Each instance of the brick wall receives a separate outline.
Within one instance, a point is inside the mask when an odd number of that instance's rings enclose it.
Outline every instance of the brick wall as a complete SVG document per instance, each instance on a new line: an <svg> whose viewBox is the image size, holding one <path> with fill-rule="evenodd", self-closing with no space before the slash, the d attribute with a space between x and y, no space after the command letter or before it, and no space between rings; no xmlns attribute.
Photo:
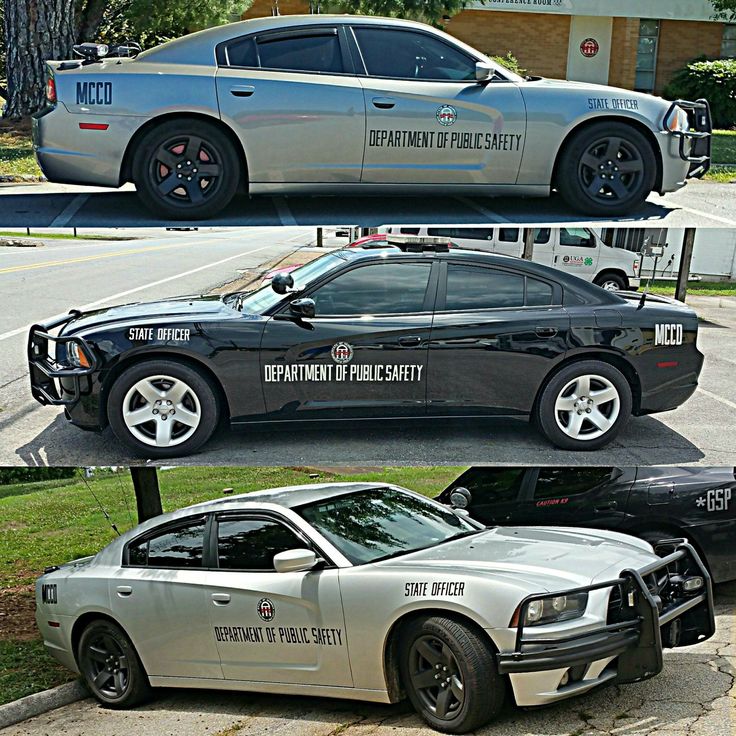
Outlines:
<svg viewBox="0 0 736 736"><path fill-rule="evenodd" d="M639 18L622 18L613 18L611 53L609 69L609 85L631 89L634 85L636 73L636 60L639 30Z"/></svg>
<svg viewBox="0 0 736 736"><path fill-rule="evenodd" d="M661 22L658 48L657 71L655 83L656 87L655 92L660 93L670 80L674 73L695 57L705 54L710 57L720 57L723 31L723 24L711 22L681 21L665 20Z"/></svg>

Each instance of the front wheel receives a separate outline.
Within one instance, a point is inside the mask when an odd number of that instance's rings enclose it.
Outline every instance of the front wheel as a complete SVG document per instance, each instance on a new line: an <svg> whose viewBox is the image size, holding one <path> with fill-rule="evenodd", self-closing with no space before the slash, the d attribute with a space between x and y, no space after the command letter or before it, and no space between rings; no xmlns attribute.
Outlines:
<svg viewBox="0 0 736 736"><path fill-rule="evenodd" d="M409 622L400 633L399 656L401 681L415 710L432 728L446 733L461 734L479 728L493 719L501 709L505 694L504 685L497 671L489 642L473 629L455 620L442 617L429 617Z"/></svg>
<svg viewBox="0 0 736 736"><path fill-rule="evenodd" d="M80 670L90 691L97 700L106 707L120 709L132 707L146 700L151 694L150 683L131 641L122 629L111 621L97 620L89 624L83 631L78 644L77 659Z"/></svg>
<svg viewBox="0 0 736 736"><path fill-rule="evenodd" d="M597 277L594 283L605 290L614 291L626 290L628 286L627 280L621 275L613 273L605 273L598 277Z"/></svg>
<svg viewBox="0 0 736 736"><path fill-rule="evenodd" d="M543 388L536 406L536 421L543 435L558 448L573 450L592 450L599 449L613 440L621 430L631 414L632 408L632 394L630 385L621 371L609 364L599 361L588 360L568 365L553 376Z"/></svg>
<svg viewBox="0 0 736 736"><path fill-rule="evenodd" d="M640 207L654 188L657 167L655 155L650 142L642 133L630 125L623 123L600 122L589 126L575 134L561 154L556 177L556 186L563 198L574 211L589 215L600 216L624 215Z"/></svg>
<svg viewBox="0 0 736 736"><path fill-rule="evenodd" d="M171 360L149 360L125 370L115 381L110 389L107 408L109 422L116 436L138 454L153 458L183 456L194 452L208 440L217 426L219 409L215 390L206 377L193 367Z"/></svg>

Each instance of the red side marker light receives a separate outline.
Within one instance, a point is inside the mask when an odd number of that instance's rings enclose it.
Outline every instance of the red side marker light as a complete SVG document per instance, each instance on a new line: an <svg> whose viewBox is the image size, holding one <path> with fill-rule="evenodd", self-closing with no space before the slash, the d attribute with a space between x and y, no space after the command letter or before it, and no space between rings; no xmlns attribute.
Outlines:
<svg viewBox="0 0 736 736"><path fill-rule="evenodd" d="M661 362L658 362L657 365L658 368L669 368L676 367L679 365L679 361L665 361Z"/></svg>
<svg viewBox="0 0 736 736"><path fill-rule="evenodd" d="M49 621L48 623L50 627L55 628L60 628L61 625L60 622L53 621Z"/></svg>
<svg viewBox="0 0 736 736"><path fill-rule="evenodd" d="M109 128L109 124L99 123L87 123L79 122L79 128L83 130L106 130Z"/></svg>

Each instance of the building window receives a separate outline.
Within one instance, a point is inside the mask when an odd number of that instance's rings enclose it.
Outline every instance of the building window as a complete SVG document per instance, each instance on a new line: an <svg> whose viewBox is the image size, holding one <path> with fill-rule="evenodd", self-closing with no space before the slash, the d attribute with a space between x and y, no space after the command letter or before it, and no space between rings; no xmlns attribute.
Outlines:
<svg viewBox="0 0 736 736"><path fill-rule="evenodd" d="M639 91L650 92L654 91L658 40L660 24L659 20L641 19L640 24L637 57L635 89Z"/></svg>
<svg viewBox="0 0 736 736"><path fill-rule="evenodd" d="M724 24L722 41L721 54L723 57L730 58L736 58L736 24Z"/></svg>

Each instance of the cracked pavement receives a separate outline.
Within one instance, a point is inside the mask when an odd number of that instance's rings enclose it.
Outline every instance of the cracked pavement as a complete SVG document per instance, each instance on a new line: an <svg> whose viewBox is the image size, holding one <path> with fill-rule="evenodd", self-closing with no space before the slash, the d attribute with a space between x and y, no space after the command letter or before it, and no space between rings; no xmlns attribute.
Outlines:
<svg viewBox="0 0 736 736"><path fill-rule="evenodd" d="M550 707L522 710L508 704L496 721L477 733L490 736L736 736L736 582L716 587L716 636L700 645L665 651L665 668L660 675L643 683L608 687ZM125 733L147 736L252 736L265 733L276 736L427 736L437 733L425 726L406 702L393 706L315 698L227 692L171 690L158 692L158 697L145 707L130 711L114 711L101 708L89 698L3 730L2 736L50 736L62 733L66 736L116 736Z"/></svg>

